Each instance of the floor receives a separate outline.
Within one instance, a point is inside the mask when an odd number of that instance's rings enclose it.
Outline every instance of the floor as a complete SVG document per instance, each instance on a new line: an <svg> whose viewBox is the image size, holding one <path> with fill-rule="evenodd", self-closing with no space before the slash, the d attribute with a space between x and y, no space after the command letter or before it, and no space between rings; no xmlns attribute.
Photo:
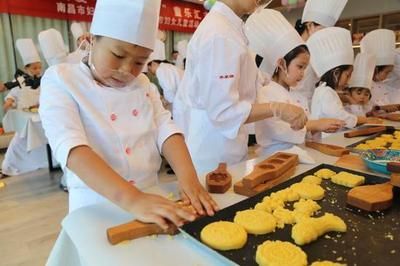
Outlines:
<svg viewBox="0 0 400 266"><path fill-rule="evenodd" d="M43 169L24 175L11 177L0 180L0 182L4 182L6 186L0 189L0 266L26 266L40 266L44 265L61 228L60 224L67 212L68 194L59 189L59 180L62 174L61 171L49 173L47 169ZM160 179L171 180L176 177L172 175L167 175L165 167L162 167ZM255 157L255 147L249 148L249 158ZM4 156L4 151L0 153L0 163Z"/></svg>

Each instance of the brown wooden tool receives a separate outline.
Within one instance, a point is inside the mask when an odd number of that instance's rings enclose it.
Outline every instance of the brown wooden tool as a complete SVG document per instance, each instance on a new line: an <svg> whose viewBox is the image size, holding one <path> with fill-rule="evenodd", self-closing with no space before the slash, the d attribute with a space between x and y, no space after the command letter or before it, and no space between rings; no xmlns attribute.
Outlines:
<svg viewBox="0 0 400 266"><path fill-rule="evenodd" d="M371 127L367 128L359 129L344 133L344 137L349 138L372 135L378 133L384 132L386 131L386 127L384 126L379 126L377 127Z"/></svg>
<svg viewBox="0 0 400 266"><path fill-rule="evenodd" d="M392 105L376 106L374 108L375 111L384 111L390 113L400 111L400 104L392 104Z"/></svg>
<svg viewBox="0 0 400 266"><path fill-rule="evenodd" d="M299 163L298 155L289 153L278 152L265 160L255 165L253 171L248 175L243 178L242 181L245 186L249 188L253 188L260 184L262 184L268 181L279 177L289 169L295 166Z"/></svg>
<svg viewBox="0 0 400 266"><path fill-rule="evenodd" d="M296 166L293 167L289 169L280 176L272 180L267 181L264 183L260 184L253 188L249 187L248 187L241 181L238 182L234 184L234 192L241 195L249 197L251 197L269 189L286 181L292 177L295 173L296 169Z"/></svg>
<svg viewBox="0 0 400 266"><path fill-rule="evenodd" d="M310 148L314 149L320 152L331 156L340 157L346 154L348 154L351 152L345 148L338 146L326 144L324 144L316 142L312 142L306 141L305 145Z"/></svg>
<svg viewBox="0 0 400 266"><path fill-rule="evenodd" d="M381 184L375 185L369 185L356 187L350 190L347 195L347 202L348 204L367 211L374 211L383 210L387 209L391 207L393 202L393 185L389 182Z"/></svg>
<svg viewBox="0 0 400 266"><path fill-rule="evenodd" d="M206 184L207 190L211 193L219 193L221 194L226 192L232 185L232 177L227 170L227 164L225 163L220 163L217 169L207 174L206 179Z"/></svg>
<svg viewBox="0 0 400 266"><path fill-rule="evenodd" d="M346 168L354 169L355 170L368 171L368 169L361 157L358 155L354 155L348 154L342 156L336 161L335 165Z"/></svg>
<svg viewBox="0 0 400 266"><path fill-rule="evenodd" d="M162 234L174 235L178 232L177 228L173 225L172 225L165 231L160 227L156 224L152 223L143 223L139 221L135 220L124 224L113 227L107 229L107 237L109 242L113 245L115 245L119 243L127 240L131 240L151 235Z"/></svg>
<svg viewBox="0 0 400 266"><path fill-rule="evenodd" d="M386 166L387 170L393 173L400 173L400 162L388 162Z"/></svg>
<svg viewBox="0 0 400 266"><path fill-rule="evenodd" d="M392 173L391 176L391 180L390 182L393 186L398 187L400 188L400 174L394 173Z"/></svg>
<svg viewBox="0 0 400 266"><path fill-rule="evenodd" d="M377 117L391 121L396 121L396 122L400 121L400 114L398 113L391 113L387 114L382 114Z"/></svg>

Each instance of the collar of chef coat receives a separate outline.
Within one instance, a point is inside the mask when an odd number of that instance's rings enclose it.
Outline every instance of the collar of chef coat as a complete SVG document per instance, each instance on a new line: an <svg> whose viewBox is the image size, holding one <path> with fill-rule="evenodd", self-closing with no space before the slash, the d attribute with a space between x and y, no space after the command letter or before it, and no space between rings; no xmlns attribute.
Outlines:
<svg viewBox="0 0 400 266"><path fill-rule="evenodd" d="M219 13L225 17L231 22L233 26L241 32L242 32L245 37L244 33L243 28L244 30L244 23L242 19L234 13L232 9L230 8L225 4L221 2L217 1L213 7L210 12L212 13L215 12ZM218 25L215 26L218 27Z"/></svg>
<svg viewBox="0 0 400 266"><path fill-rule="evenodd" d="M139 76L134 79L129 86L124 87L122 88L118 88L118 89L106 86L102 84L95 80L90 70L88 65L84 62L81 61L79 64L80 64L80 68L86 76L99 86L104 88L106 89L118 91L123 92L130 92L137 89L144 88L142 87L143 83L143 79L140 79ZM141 74L139 75L143 75L145 74Z"/></svg>

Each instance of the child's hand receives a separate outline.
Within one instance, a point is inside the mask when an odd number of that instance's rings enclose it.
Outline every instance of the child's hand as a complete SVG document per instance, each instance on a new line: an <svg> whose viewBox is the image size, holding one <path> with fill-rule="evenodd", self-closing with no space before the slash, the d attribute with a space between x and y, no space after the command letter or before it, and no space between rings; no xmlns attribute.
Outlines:
<svg viewBox="0 0 400 266"><path fill-rule="evenodd" d="M345 122L343 120L324 118L318 120L318 124L319 130L320 131L327 133L332 133L336 132L345 126Z"/></svg>
<svg viewBox="0 0 400 266"><path fill-rule="evenodd" d="M205 213L210 216L214 215L215 212L219 210L218 206L207 191L203 187L198 181L197 179L189 179L182 181L180 179L180 185L182 200L185 204L191 204L197 212L197 213L201 215L205 215Z"/></svg>
<svg viewBox="0 0 400 266"><path fill-rule="evenodd" d="M134 204L130 210L136 217L139 221L150 223L155 223L165 230L169 228L168 224L172 222L174 224L178 227L182 226L186 221L193 221L195 218L195 214L192 213L187 209L182 208L179 204L157 195L139 192L137 199Z"/></svg>

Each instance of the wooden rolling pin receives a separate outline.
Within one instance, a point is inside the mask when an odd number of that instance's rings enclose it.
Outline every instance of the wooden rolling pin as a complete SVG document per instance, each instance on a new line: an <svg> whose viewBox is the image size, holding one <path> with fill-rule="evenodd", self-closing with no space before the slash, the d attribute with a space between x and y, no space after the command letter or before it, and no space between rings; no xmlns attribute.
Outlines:
<svg viewBox="0 0 400 266"><path fill-rule="evenodd" d="M323 153L331 156L340 157L346 154L348 154L351 152L345 148L338 146L326 144L324 144L316 142L312 142L306 141L305 146L314 149Z"/></svg>
<svg viewBox="0 0 400 266"><path fill-rule="evenodd" d="M375 111L384 111L389 113L394 112L400 111L400 104L392 104L392 105L376 106L374 108Z"/></svg>
<svg viewBox="0 0 400 266"><path fill-rule="evenodd" d="M156 224L150 223L143 223L139 221L135 220L130 222L113 227L107 229L107 237L109 242L113 245L115 245L119 243L127 240L131 240L151 235L162 234L174 235L178 232L177 228L173 225L169 226L168 230L164 230Z"/></svg>
<svg viewBox="0 0 400 266"><path fill-rule="evenodd" d="M379 127L374 127L359 129L344 133L344 137L349 138L372 135L378 133L384 132L388 129L384 126L377 126Z"/></svg>

